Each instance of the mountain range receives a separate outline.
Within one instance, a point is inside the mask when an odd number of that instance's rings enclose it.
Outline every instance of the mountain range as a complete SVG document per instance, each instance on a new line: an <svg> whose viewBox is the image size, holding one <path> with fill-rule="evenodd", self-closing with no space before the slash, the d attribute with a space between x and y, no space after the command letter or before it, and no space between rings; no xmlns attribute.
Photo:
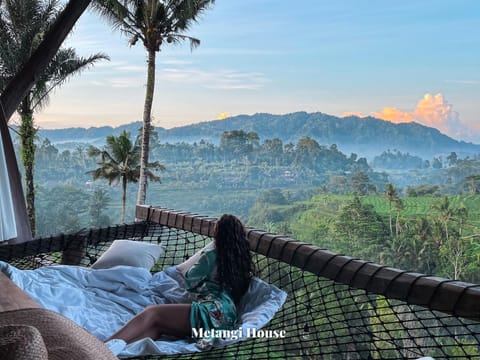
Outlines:
<svg viewBox="0 0 480 360"><path fill-rule="evenodd" d="M372 157L388 149L405 152L425 158L430 158L434 156L446 155L454 151L460 156L466 156L480 153L480 145L456 140L442 134L439 130L412 122L396 124L370 117L362 118L354 116L341 118L323 113L297 112L283 115L277 115L265 113L259 113L252 115L240 115L221 120L208 121L195 124L168 129L159 127L155 128L162 143L192 142L198 142L202 139L218 145L223 131L241 130L257 132L261 140L279 138L285 143L291 142L295 143L302 137L309 136L322 145L336 144L341 151L347 154L354 152L362 156ZM93 144L97 146L104 144L107 135L117 135L126 130L136 135L141 127L141 122L135 122L114 128L108 126L93 128L44 129L39 131L39 137L48 139L58 147L70 147L76 144Z"/></svg>

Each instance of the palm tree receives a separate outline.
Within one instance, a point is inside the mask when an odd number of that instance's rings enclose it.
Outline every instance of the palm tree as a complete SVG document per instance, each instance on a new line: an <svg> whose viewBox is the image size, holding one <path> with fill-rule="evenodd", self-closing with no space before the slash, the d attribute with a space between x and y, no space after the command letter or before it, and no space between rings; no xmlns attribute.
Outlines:
<svg viewBox="0 0 480 360"><path fill-rule="evenodd" d="M389 223L390 235L393 236L392 213L392 203L396 201L398 199L398 195L395 188L393 184L389 183L388 183L384 192L385 196L389 202Z"/></svg>
<svg viewBox="0 0 480 360"><path fill-rule="evenodd" d="M422 217L415 219L413 226L413 235L410 240L413 248L412 257L417 259L417 264L419 264L415 270L423 272L432 273L437 259L435 252L432 248L432 227L427 218L422 216Z"/></svg>
<svg viewBox="0 0 480 360"><path fill-rule="evenodd" d="M141 151L141 168L137 200L138 204L145 204L148 166L151 116L155 82L156 54L165 43L178 43L188 40L192 49L200 45L200 40L184 34L193 23L198 20L198 16L214 3L214 0L96 0L93 4L101 14L105 16L115 29L119 29L130 38L129 42L133 47L140 39L148 53L147 70L147 80L144 106Z"/></svg>
<svg viewBox="0 0 480 360"><path fill-rule="evenodd" d="M451 207L450 203L450 199L446 195L442 200L437 202L432 205L432 209L438 212L439 213L439 217L444 226L446 240L447 244L449 240L449 235L448 224L456 214L457 210Z"/></svg>
<svg viewBox="0 0 480 360"><path fill-rule="evenodd" d="M404 205L403 201L399 198L397 196L397 198L395 201L395 208L397 213L396 216L396 221L395 225L396 231L396 235L398 236L401 230L401 228L399 220L400 215L400 211L404 209Z"/></svg>
<svg viewBox="0 0 480 360"><path fill-rule="evenodd" d="M464 187L468 189L471 195L475 195L479 193L480 191L480 175L476 174L474 174L468 176L464 178L463 183L464 183Z"/></svg>
<svg viewBox="0 0 480 360"><path fill-rule="evenodd" d="M46 33L58 17L59 11L59 0L44 1L36 0L17 1L7 0L0 3L0 25L2 29L0 33L0 90L4 90L9 82L30 58L43 39ZM50 91L61 85L71 76L77 74L89 66L102 59L109 59L105 54L96 54L87 58L78 57L73 48L61 48L56 53L43 72L36 78L32 88L23 97L17 109L21 119L19 130L22 147L21 156L25 171L26 201L27 211L31 229L34 235L36 226L35 209L34 165L35 161L35 139L37 131L34 125L33 113L48 104Z"/></svg>
<svg viewBox="0 0 480 360"><path fill-rule="evenodd" d="M117 137L111 135L106 137L106 147L102 150L93 146L88 147L88 156L101 159L98 163L99 167L86 173L92 175L94 180L99 179L107 179L110 186L122 183L122 207L121 222L125 222L126 193L127 187L127 183L131 182L135 183L138 182L140 175L140 158L141 152L139 142L139 137L133 144L130 138L130 132L124 131ZM149 180L156 181L160 181L160 177L154 174L150 169L162 171L166 168L158 162L148 164L147 176Z"/></svg>
<svg viewBox="0 0 480 360"><path fill-rule="evenodd" d="M109 194L107 190L103 188L99 188L94 190L91 194L89 202L89 206L90 224L97 227L106 226L110 225L110 219L108 215L104 214L108 207L110 202L110 198Z"/></svg>

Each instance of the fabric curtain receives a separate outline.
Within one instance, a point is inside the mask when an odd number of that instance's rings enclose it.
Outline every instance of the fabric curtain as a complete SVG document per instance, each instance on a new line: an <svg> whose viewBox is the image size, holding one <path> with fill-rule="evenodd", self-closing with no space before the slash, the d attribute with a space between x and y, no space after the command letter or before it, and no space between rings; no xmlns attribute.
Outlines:
<svg viewBox="0 0 480 360"><path fill-rule="evenodd" d="M32 240L32 235L28 219L20 174L18 168L13 145L3 110L2 104L0 101L0 185L0 244L8 239L10 243L20 243Z"/></svg>
<svg viewBox="0 0 480 360"><path fill-rule="evenodd" d="M2 138L0 135L0 207L0 242L16 238L17 237L17 233L14 208L7 168Z"/></svg>

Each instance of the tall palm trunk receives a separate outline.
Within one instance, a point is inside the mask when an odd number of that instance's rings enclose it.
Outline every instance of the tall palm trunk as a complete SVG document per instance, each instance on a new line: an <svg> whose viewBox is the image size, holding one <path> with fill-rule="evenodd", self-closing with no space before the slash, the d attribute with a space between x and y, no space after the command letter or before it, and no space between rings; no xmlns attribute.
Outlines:
<svg viewBox="0 0 480 360"><path fill-rule="evenodd" d="M147 82L143 117L142 140L141 149L140 172L138 193L137 198L137 204L145 204L147 185L147 166L149 159L149 145L151 121L151 116L155 82L155 67L156 53L155 49L149 49L148 52L147 75Z"/></svg>
<svg viewBox="0 0 480 360"><path fill-rule="evenodd" d="M389 223L390 235L393 236L392 218L392 200L389 199Z"/></svg>
<svg viewBox="0 0 480 360"><path fill-rule="evenodd" d="M124 176L122 176L122 206L121 223L123 223L125 222L126 204L126 200L127 182L127 178L124 174Z"/></svg>
<svg viewBox="0 0 480 360"><path fill-rule="evenodd" d="M400 232L400 227L399 218L400 212L401 211L397 210L396 219L395 227L396 231L396 235L398 236Z"/></svg>
<svg viewBox="0 0 480 360"><path fill-rule="evenodd" d="M388 199L388 222L390 226L390 236L394 237L393 236L393 231L392 214L392 199Z"/></svg>
<svg viewBox="0 0 480 360"><path fill-rule="evenodd" d="M35 202L34 172L35 154L35 146L34 141L37 130L33 127L33 112L31 109L29 97L28 96L22 101L21 108L21 124L19 129L22 147L21 156L25 171L26 201L27 213L30 224L31 231L33 236L35 235L36 227Z"/></svg>

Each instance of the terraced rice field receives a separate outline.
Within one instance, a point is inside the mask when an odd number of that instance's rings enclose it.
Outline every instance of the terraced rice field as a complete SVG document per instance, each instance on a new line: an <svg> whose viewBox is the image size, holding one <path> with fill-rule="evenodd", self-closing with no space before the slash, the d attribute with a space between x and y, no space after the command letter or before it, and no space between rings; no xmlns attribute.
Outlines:
<svg viewBox="0 0 480 360"><path fill-rule="evenodd" d="M435 211L432 208L434 204L442 200L442 198L432 197L403 197L404 208L400 214L404 216L427 215L434 215ZM449 196L450 202L452 208L458 208L465 206L468 211L468 223L480 228L480 196L466 195L457 195L455 196ZM336 195L322 194L314 197L313 200L317 208L322 208L327 216L336 211L343 204L351 200L354 196L350 195ZM363 203L373 205L376 212L383 216L388 216L389 212L389 202L383 195L370 195L361 197ZM393 211L395 214L395 209L393 206Z"/></svg>

